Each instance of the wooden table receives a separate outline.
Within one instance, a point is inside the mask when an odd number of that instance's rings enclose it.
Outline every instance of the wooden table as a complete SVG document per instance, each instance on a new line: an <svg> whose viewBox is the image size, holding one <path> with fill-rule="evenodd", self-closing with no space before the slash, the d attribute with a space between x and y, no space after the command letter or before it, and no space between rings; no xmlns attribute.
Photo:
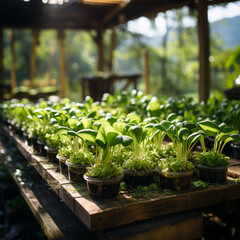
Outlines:
<svg viewBox="0 0 240 240"><path fill-rule="evenodd" d="M20 138L10 131L5 128L4 132L8 138L12 139L19 150L28 161L46 181L51 188L86 227L91 231L104 232L106 237L106 232L113 234L113 230L119 232L125 232L123 228L133 229L130 224L142 224L147 228L146 233L153 232L155 226L159 234L159 228L163 232L161 223L167 221L169 226L169 219L175 219L180 213L181 218L193 210L233 200L240 199L240 185L238 181L228 181L223 184L216 184L206 188L197 188L193 186L188 190L176 192L166 192L163 190L159 190L158 194L147 196L136 196L132 191L121 191L120 195L114 199L100 200L93 199L88 196L86 186L81 184L71 184L65 175L58 172L58 165L49 163L46 159L33 153L32 148L27 146ZM193 227L193 233L201 237L202 232L201 225L202 227L201 218L198 214L198 217L191 217L186 221L186 225L194 219L197 230ZM184 221L177 222L179 227ZM168 227L168 233L176 231L176 229L171 232ZM236 162L234 166L229 169L236 168ZM136 235L136 231L132 236L134 238ZM193 236L189 231L189 236ZM139 228L144 230L144 227Z"/></svg>
<svg viewBox="0 0 240 240"><path fill-rule="evenodd" d="M137 89L137 81L141 75L139 74L100 74L96 75L91 75L82 77L81 81L82 87L82 97L84 100L87 95L91 96L95 101L99 101L101 100L104 93L108 93L113 94L115 90L114 87L115 82L119 81L124 82L122 81L126 81L126 82L120 90L126 90L129 85L132 84L134 89Z"/></svg>

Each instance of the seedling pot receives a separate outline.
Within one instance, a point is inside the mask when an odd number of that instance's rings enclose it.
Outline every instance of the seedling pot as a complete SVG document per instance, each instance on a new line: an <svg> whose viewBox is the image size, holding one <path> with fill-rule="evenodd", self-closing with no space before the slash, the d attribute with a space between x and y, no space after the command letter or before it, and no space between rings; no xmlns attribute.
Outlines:
<svg viewBox="0 0 240 240"><path fill-rule="evenodd" d="M25 132L23 132L23 135L24 139L28 146L31 146L31 139L29 138L27 133Z"/></svg>
<svg viewBox="0 0 240 240"><path fill-rule="evenodd" d="M66 159L65 163L68 169L68 175L69 181L70 181L74 183L84 182L84 180L83 176L86 171L86 168L90 166L91 165L85 164L87 165L76 164L70 163L67 158L67 161Z"/></svg>
<svg viewBox="0 0 240 240"><path fill-rule="evenodd" d="M32 146L34 151L37 152L39 152L39 146L37 142L37 137L36 136L32 136L31 139L31 146Z"/></svg>
<svg viewBox="0 0 240 240"><path fill-rule="evenodd" d="M240 160L240 145L234 143L230 143L232 144L230 145L232 149L232 157L236 159Z"/></svg>
<svg viewBox="0 0 240 240"><path fill-rule="evenodd" d="M131 187L135 188L139 186L146 186L152 183L155 173L155 169L150 170L146 171L132 171L124 169L123 168L124 178L125 179L123 179L127 186L131 186Z"/></svg>
<svg viewBox="0 0 240 240"><path fill-rule="evenodd" d="M156 170L158 171L160 178L160 183L161 187L165 189L180 190L184 190L189 188L191 184L193 173L195 171L191 170L183 172L165 172L159 169Z"/></svg>
<svg viewBox="0 0 240 240"><path fill-rule="evenodd" d="M47 157L48 161L52 163L57 163L58 165L58 158L57 160L56 156L58 152L58 149L57 148L53 148L46 145L44 147L47 152Z"/></svg>
<svg viewBox="0 0 240 240"><path fill-rule="evenodd" d="M226 181L227 175L227 171L228 167L227 166L219 167L213 167L207 166L197 165L197 167L199 171L199 175L201 180L209 182L216 182L221 183Z"/></svg>
<svg viewBox="0 0 240 240"><path fill-rule="evenodd" d="M47 156L47 152L45 148L44 148L46 144L38 140L37 141L39 147L39 151L42 156Z"/></svg>
<svg viewBox="0 0 240 240"><path fill-rule="evenodd" d="M62 156L61 157L58 153L57 156L56 156L59 161L59 167L60 173L64 174L62 173L68 173L68 167L65 163L68 158L69 157Z"/></svg>
<svg viewBox="0 0 240 240"><path fill-rule="evenodd" d="M89 195L94 198L100 199L113 198L117 196L118 196L119 192L121 179L122 179L124 175L123 174L116 177L111 178L107 179L103 179L88 177L85 173L84 176L83 176L86 181Z"/></svg>

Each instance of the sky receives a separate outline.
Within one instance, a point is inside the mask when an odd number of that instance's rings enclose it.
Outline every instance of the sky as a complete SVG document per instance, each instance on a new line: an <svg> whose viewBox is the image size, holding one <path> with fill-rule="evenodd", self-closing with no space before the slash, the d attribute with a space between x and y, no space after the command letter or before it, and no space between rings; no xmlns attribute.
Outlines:
<svg viewBox="0 0 240 240"><path fill-rule="evenodd" d="M143 17L133 21L128 22L128 27L130 31L144 34L150 37L151 37L158 34L164 34L166 30L165 23L165 21L163 17L163 13L160 13L156 19L156 29L152 29L149 20ZM235 2L227 4L225 7L217 6L210 6L208 10L208 16L209 22L213 22L225 18L229 18L237 16L240 16L240 1ZM186 27L189 26L193 26L195 22L193 22L187 18L183 20ZM168 11L167 14L171 16L171 11Z"/></svg>

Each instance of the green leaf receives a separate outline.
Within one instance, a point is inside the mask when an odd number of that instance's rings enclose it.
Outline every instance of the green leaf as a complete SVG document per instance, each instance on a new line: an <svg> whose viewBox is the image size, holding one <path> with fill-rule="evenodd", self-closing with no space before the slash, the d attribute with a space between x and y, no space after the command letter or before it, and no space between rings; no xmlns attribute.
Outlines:
<svg viewBox="0 0 240 240"><path fill-rule="evenodd" d="M89 118L85 117L81 119L82 125L83 123L83 128L86 129L91 127L91 122Z"/></svg>
<svg viewBox="0 0 240 240"><path fill-rule="evenodd" d="M98 145L104 149L105 149L108 144L108 146L112 146L113 143L114 145L114 140L118 135L118 134L109 123L103 123L100 128L99 127L98 133L96 137L96 141Z"/></svg>
<svg viewBox="0 0 240 240"><path fill-rule="evenodd" d="M118 133L123 134L126 132L126 124L122 122L115 122L114 124L113 122L113 127Z"/></svg>
<svg viewBox="0 0 240 240"><path fill-rule="evenodd" d="M59 126L57 129L58 133L63 134L67 134L67 132L71 130L71 129L65 126Z"/></svg>
<svg viewBox="0 0 240 240"><path fill-rule="evenodd" d="M188 129L186 128L181 128L178 132L179 139L182 140L187 140L188 137L190 133Z"/></svg>
<svg viewBox="0 0 240 240"><path fill-rule="evenodd" d="M138 144L139 143L142 141L143 135L143 128L138 125L134 126L131 126L130 129L131 133L133 133L133 134L137 140Z"/></svg>
<svg viewBox="0 0 240 240"><path fill-rule="evenodd" d="M96 131L92 129L84 129L77 132L78 137L79 137L85 141L90 141L91 143L95 143L95 140L97 135L97 131Z"/></svg>
<svg viewBox="0 0 240 240"><path fill-rule="evenodd" d="M79 121L76 119L70 118L72 119L68 119L68 124L71 129L75 131L79 130L78 129L78 127Z"/></svg>
<svg viewBox="0 0 240 240"><path fill-rule="evenodd" d="M220 129L218 125L214 122L209 120L204 120L206 121L202 121L198 123L199 125L204 131L214 133L218 133Z"/></svg>
<svg viewBox="0 0 240 240"><path fill-rule="evenodd" d="M132 114L128 114L126 118L128 118L129 119L131 123L136 123L137 124L141 122L141 117L136 114L130 113Z"/></svg>
<svg viewBox="0 0 240 240"><path fill-rule="evenodd" d="M118 144L122 144L123 146L127 146L131 144L133 141L134 140L130 137L125 135L120 135L116 137L114 141L113 146Z"/></svg>
<svg viewBox="0 0 240 240"><path fill-rule="evenodd" d="M171 121L172 121L178 118L178 116L174 113L170 113L172 114L169 114L166 120Z"/></svg>

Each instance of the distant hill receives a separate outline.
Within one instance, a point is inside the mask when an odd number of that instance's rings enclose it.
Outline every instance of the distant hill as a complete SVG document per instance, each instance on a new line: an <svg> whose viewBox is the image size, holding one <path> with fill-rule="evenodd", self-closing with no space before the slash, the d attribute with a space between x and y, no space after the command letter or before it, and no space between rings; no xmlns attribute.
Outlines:
<svg viewBox="0 0 240 240"><path fill-rule="evenodd" d="M232 18L228 18L218 21L214 22L210 24L210 30L211 34L215 34L220 37L224 41L225 45L225 47L236 48L239 44L240 46L240 16L239 16Z"/></svg>
<svg viewBox="0 0 240 240"><path fill-rule="evenodd" d="M240 46L240 16L236 16L238 17L230 18L226 18L222 20L216 21L212 23L210 23L210 31L211 35L219 36L223 41L224 43L223 48L236 48L239 44ZM164 38L160 35L156 35L152 37L150 37L142 35L142 40L147 44L158 47L162 44L162 39ZM169 41L174 40L172 36L174 35L169 35ZM173 28L172 32L175 31Z"/></svg>

